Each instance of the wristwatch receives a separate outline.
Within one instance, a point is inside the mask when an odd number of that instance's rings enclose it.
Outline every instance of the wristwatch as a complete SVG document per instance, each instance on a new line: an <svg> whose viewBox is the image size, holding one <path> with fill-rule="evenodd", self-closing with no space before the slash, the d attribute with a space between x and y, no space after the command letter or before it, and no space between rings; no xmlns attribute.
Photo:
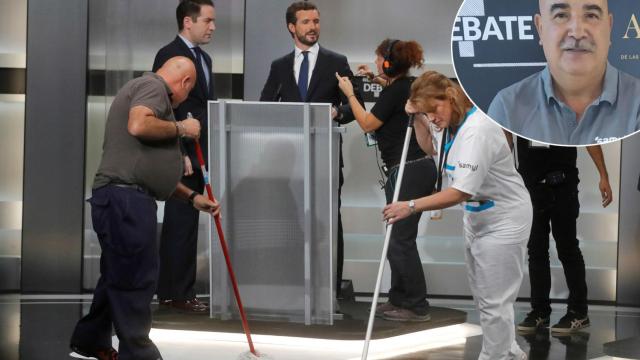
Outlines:
<svg viewBox="0 0 640 360"><path fill-rule="evenodd" d="M196 191L191 191L193 192L189 195L188 200L192 205L193 203L193 202L196 196L200 194Z"/></svg>
<svg viewBox="0 0 640 360"><path fill-rule="evenodd" d="M411 214L415 214L416 213L415 202L414 200L410 200L408 203L409 209L410 207Z"/></svg>

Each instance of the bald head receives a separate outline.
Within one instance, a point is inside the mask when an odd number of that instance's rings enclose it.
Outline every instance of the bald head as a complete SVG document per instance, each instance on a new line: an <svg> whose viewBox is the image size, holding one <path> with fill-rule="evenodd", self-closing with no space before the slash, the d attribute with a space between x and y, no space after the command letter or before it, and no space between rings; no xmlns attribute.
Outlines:
<svg viewBox="0 0 640 360"><path fill-rule="evenodd" d="M156 73L165 80L172 92L172 105L175 107L181 103L187 98L189 93L196 83L196 69L194 64L188 57L178 56L168 59Z"/></svg>

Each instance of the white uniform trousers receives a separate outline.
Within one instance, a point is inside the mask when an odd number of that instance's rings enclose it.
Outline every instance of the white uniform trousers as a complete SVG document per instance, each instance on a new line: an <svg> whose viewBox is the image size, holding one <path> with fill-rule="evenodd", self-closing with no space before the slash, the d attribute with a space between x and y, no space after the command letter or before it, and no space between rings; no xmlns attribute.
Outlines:
<svg viewBox="0 0 640 360"><path fill-rule="evenodd" d="M466 247L466 259L469 282L476 306L480 314L480 322L483 333L483 344L479 359L505 360L526 358L515 340L514 305L523 277L524 260L528 235L519 244L501 244L489 236L478 237L465 233Z"/></svg>

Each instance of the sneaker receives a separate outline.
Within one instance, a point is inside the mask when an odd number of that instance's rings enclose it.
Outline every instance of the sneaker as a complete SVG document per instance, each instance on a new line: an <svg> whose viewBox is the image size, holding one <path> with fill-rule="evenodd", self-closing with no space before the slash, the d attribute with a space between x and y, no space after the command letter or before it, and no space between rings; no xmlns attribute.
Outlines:
<svg viewBox="0 0 640 360"><path fill-rule="evenodd" d="M518 324L517 329L520 331L528 332L532 332L541 329L548 328L550 324L550 316L536 310L531 310L527 315L523 321Z"/></svg>
<svg viewBox="0 0 640 360"><path fill-rule="evenodd" d="M569 310L566 315L561 318L558 323L552 326L551 329L552 333L571 333L590 326L590 320L586 314L580 314L573 311Z"/></svg>
<svg viewBox="0 0 640 360"><path fill-rule="evenodd" d="M411 310L402 308L398 308L395 310L387 311L383 313L383 319L392 321L409 322L423 322L428 321L432 318L429 313L422 315L417 314Z"/></svg>
<svg viewBox="0 0 640 360"><path fill-rule="evenodd" d="M376 307L375 316L381 318L382 318L385 312L400 309L400 308L394 305L390 302L386 302L382 304L381 304Z"/></svg>

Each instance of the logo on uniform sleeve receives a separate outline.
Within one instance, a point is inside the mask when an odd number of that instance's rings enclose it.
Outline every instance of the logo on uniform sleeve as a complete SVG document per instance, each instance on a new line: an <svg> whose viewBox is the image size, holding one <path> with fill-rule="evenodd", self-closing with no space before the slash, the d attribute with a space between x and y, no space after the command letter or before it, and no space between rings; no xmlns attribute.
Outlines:
<svg viewBox="0 0 640 360"><path fill-rule="evenodd" d="M458 167L462 169L469 169L473 172L474 172L478 169L478 165L476 164L465 163L458 161Z"/></svg>

